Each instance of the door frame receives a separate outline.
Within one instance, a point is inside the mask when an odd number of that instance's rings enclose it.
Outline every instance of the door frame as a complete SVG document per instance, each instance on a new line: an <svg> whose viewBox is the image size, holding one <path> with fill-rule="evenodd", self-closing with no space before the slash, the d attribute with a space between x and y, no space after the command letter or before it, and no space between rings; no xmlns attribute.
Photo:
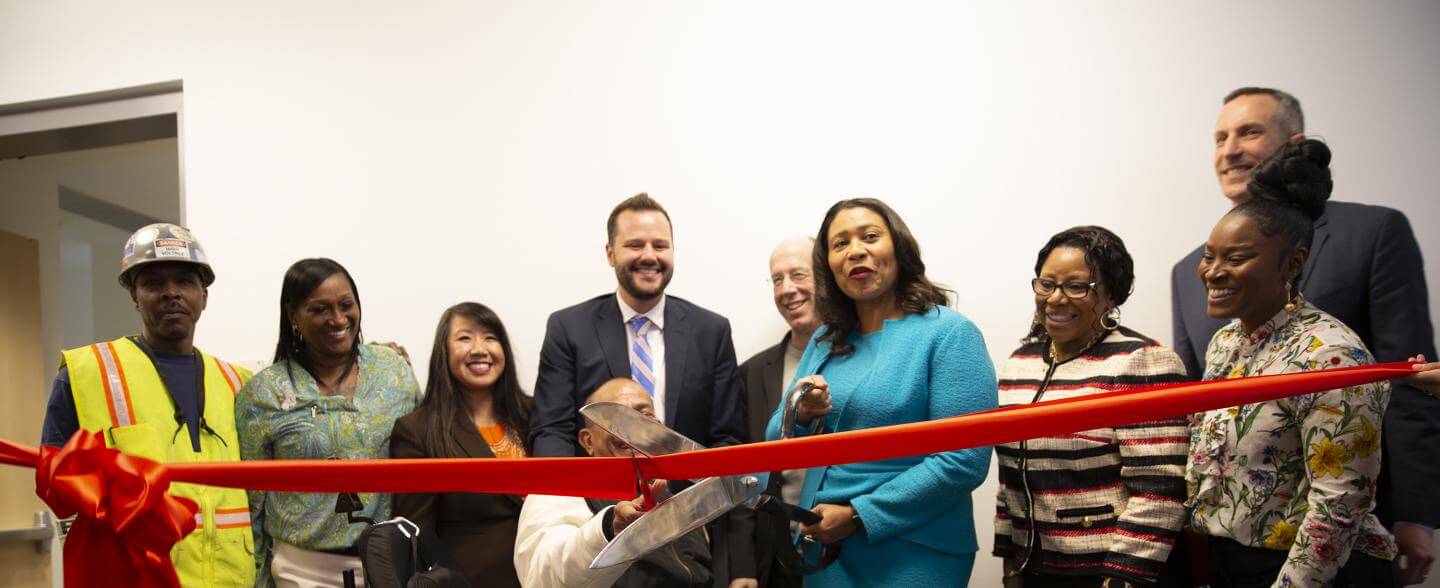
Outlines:
<svg viewBox="0 0 1440 588"><path fill-rule="evenodd" d="M0 159L37 155L131 143L148 140L175 137L178 146L179 220L183 225L186 218L184 121L182 103L183 83L179 79L142 85L59 97L0 105Z"/></svg>

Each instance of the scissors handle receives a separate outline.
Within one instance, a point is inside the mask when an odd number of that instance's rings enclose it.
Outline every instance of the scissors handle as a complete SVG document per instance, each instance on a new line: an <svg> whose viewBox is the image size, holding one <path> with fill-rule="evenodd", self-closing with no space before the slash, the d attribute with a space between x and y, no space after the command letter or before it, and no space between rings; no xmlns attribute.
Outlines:
<svg viewBox="0 0 1440 588"><path fill-rule="evenodd" d="M786 502L772 496L767 496L759 507L784 518L804 524L815 524L821 521L821 516L814 512Z"/></svg>
<svg viewBox="0 0 1440 588"><path fill-rule="evenodd" d="M800 400L817 387L811 381L804 381L791 390L784 402L784 410L782 415L780 435L781 439L791 438L795 436L795 429L798 416L798 409Z"/></svg>

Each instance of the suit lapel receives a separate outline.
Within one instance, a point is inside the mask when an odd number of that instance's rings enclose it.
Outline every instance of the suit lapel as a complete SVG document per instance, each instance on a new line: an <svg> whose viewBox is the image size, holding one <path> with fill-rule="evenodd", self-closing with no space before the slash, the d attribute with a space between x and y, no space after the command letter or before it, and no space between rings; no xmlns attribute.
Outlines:
<svg viewBox="0 0 1440 588"><path fill-rule="evenodd" d="M661 333L665 343L665 399L665 425L673 428L676 421L679 398L683 390L684 377L690 343L685 316L687 311L673 298L669 298L665 310L665 325Z"/></svg>
<svg viewBox="0 0 1440 588"><path fill-rule="evenodd" d="M599 306L595 314L595 323L596 335L601 347L612 378L620 377L627 378L631 376L627 338L617 299L612 296L599 299Z"/></svg>
<svg viewBox="0 0 1440 588"><path fill-rule="evenodd" d="M1313 277L1315 268L1322 249L1325 245L1331 233L1328 223L1329 212L1325 212L1315 221L1311 248L1303 270L1299 286L1302 293L1306 291L1306 287Z"/></svg>
<svg viewBox="0 0 1440 588"><path fill-rule="evenodd" d="M455 440L467 457L474 458L497 459L471 420L464 414L458 413L452 435ZM521 496L507 495L502 495L506 499L511 501L517 506L523 504Z"/></svg>
<svg viewBox="0 0 1440 588"><path fill-rule="evenodd" d="M786 333L779 346L775 348L773 353L768 354L765 365L764 386L767 407L778 407L789 382L783 381L785 359L792 333Z"/></svg>
<svg viewBox="0 0 1440 588"><path fill-rule="evenodd" d="M457 413L452 436L468 458L496 458L471 420L461 413Z"/></svg>

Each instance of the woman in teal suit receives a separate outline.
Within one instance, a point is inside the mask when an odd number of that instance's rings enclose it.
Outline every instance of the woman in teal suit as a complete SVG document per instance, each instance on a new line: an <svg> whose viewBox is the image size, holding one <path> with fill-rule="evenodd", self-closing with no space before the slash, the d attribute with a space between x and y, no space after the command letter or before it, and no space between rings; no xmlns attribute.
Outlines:
<svg viewBox="0 0 1440 588"><path fill-rule="evenodd" d="M824 325L806 347L791 389L805 381L816 386L799 401L793 435L853 430L944 418L993 408L998 404L995 374L979 330L967 319L947 306L946 291L927 280L917 243L900 217L881 200L854 198L836 203L827 213L817 237L814 254L817 307ZM822 517L819 523L799 527L801 543L841 544L841 554L833 564L806 578L806 586L905 586L966 585L978 547L974 530L971 495L989 473L989 447L939 453L926 456L809 469L799 502ZM769 423L767 435L772 440L781 436L783 405Z"/></svg>

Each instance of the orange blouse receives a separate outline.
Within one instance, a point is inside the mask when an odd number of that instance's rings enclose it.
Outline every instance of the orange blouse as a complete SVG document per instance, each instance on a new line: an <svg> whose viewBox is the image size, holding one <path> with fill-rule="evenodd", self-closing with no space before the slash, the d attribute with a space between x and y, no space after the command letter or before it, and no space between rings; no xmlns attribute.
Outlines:
<svg viewBox="0 0 1440 588"><path fill-rule="evenodd" d="M526 457L523 446L513 440L511 436L507 434L502 424L487 426L478 426L477 429L495 456L500 459L518 459Z"/></svg>

